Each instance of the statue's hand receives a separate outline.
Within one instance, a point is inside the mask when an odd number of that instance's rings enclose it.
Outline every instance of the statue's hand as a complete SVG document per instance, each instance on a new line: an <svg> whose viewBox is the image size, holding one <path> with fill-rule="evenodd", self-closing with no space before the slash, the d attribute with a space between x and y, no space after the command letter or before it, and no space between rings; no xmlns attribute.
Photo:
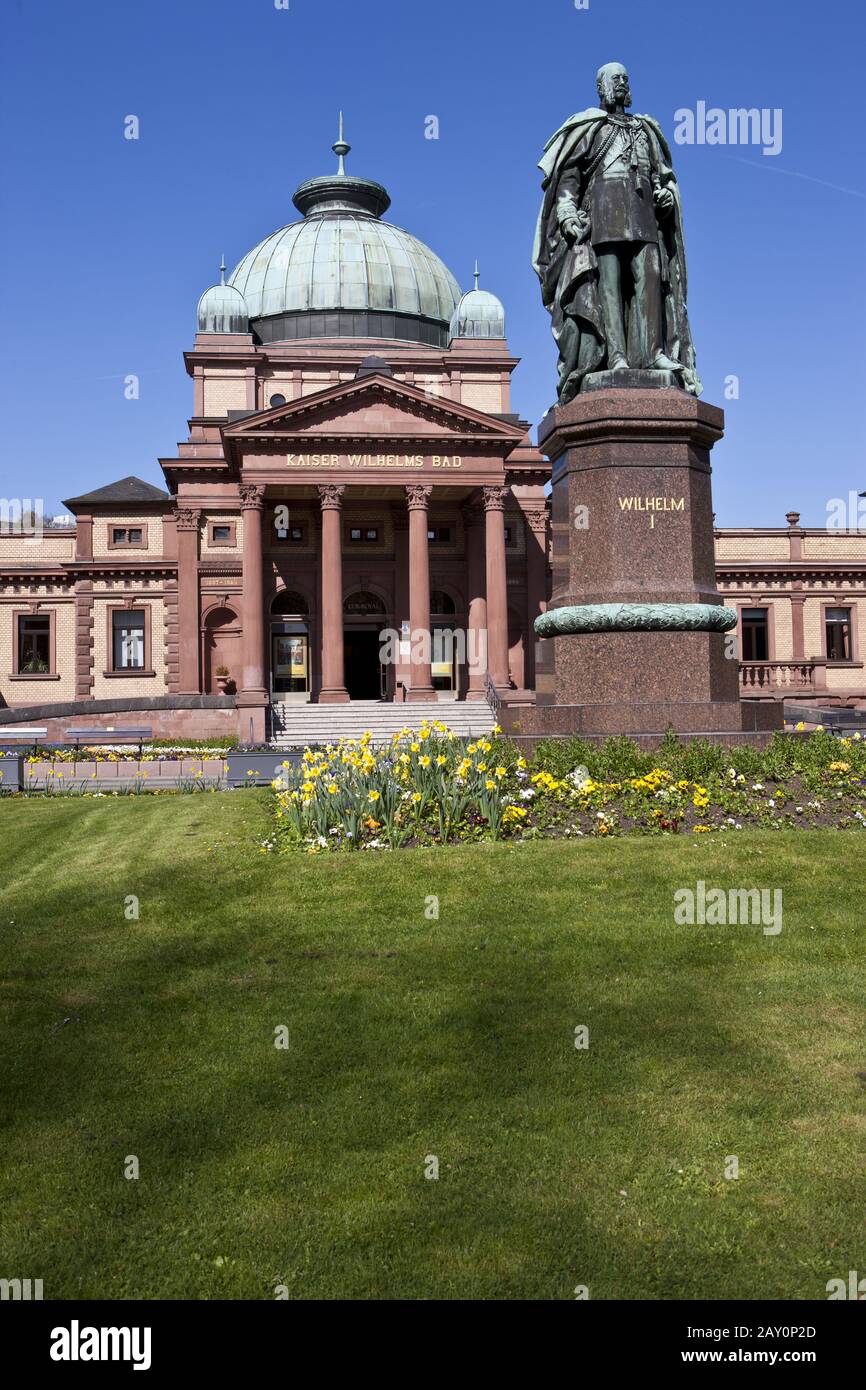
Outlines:
<svg viewBox="0 0 866 1390"><path fill-rule="evenodd" d="M674 195L670 189L659 186L655 188L653 199L656 211L664 215L670 213L674 206Z"/></svg>
<svg viewBox="0 0 866 1390"><path fill-rule="evenodd" d="M590 229L590 220L588 214L580 210L576 215L565 220L562 225L562 231L568 243L572 245L585 241L589 235Z"/></svg>

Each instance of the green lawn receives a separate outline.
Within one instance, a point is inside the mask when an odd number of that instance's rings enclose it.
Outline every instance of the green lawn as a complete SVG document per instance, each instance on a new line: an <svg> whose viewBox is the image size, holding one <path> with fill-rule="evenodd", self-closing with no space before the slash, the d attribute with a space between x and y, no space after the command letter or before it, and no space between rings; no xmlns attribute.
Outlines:
<svg viewBox="0 0 866 1390"><path fill-rule="evenodd" d="M585 1283L592 1298L824 1298L826 1281L866 1267L866 1092L855 1074L866 1070L862 848L852 834L811 831L467 846L445 850L279 858L256 849L267 828L267 797L248 792L155 798L0 801L0 973L3 1033L0 1276L43 1278L45 1297L268 1298L284 1283L292 1297L569 1299ZM757 927L686 927L673 924L673 891L701 879L726 887L781 887L784 930L768 937ZM589 1026L590 1049L575 1050L574 1028ZM724 1179L726 1156L739 1157L740 1179ZM127 895L140 898L140 920L124 917ZM439 1181L423 1176L428 1154L440 1159ZM140 1179L124 1178L126 1155L138 1156ZM274 1048L277 1026L289 1027L289 1050ZM436 894L440 919L425 918L425 898Z"/></svg>

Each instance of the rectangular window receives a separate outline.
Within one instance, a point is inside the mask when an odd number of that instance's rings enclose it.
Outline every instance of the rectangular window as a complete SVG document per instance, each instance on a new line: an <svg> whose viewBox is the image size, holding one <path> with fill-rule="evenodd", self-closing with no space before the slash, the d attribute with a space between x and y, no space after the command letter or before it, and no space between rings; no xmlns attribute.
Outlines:
<svg viewBox="0 0 866 1390"><path fill-rule="evenodd" d="M449 526L435 526L428 529L428 541L434 543L450 543L452 539L452 528Z"/></svg>
<svg viewBox="0 0 866 1390"><path fill-rule="evenodd" d="M112 613L112 670L145 669L145 615L143 611L117 610Z"/></svg>
<svg viewBox="0 0 866 1390"><path fill-rule="evenodd" d="M112 527L112 546L116 547L125 546L142 547L144 534L142 527Z"/></svg>
<svg viewBox="0 0 866 1390"><path fill-rule="evenodd" d="M826 653L828 661L851 661L851 640L850 636L851 620L851 610L847 608L826 608L825 617L826 643Z"/></svg>
<svg viewBox="0 0 866 1390"><path fill-rule="evenodd" d="M307 528L305 524L295 524L285 527L275 527L275 533L277 540L289 544L306 544Z"/></svg>
<svg viewBox="0 0 866 1390"><path fill-rule="evenodd" d="M209 520L207 529L208 543L212 547L236 547L236 521L217 522Z"/></svg>
<svg viewBox="0 0 866 1390"><path fill-rule="evenodd" d="M50 674L51 653L50 620L48 616L22 616L18 620L18 673L30 675Z"/></svg>
<svg viewBox="0 0 866 1390"><path fill-rule="evenodd" d="M513 544L513 529L511 525L505 525L504 530L505 542L507 546Z"/></svg>
<svg viewBox="0 0 866 1390"><path fill-rule="evenodd" d="M741 661L765 661L769 659L768 621L768 608L743 608L742 613L742 648Z"/></svg>
<svg viewBox="0 0 866 1390"><path fill-rule="evenodd" d="M380 536L380 528L376 526L363 526L350 525L345 528L346 542L351 544L378 543Z"/></svg>

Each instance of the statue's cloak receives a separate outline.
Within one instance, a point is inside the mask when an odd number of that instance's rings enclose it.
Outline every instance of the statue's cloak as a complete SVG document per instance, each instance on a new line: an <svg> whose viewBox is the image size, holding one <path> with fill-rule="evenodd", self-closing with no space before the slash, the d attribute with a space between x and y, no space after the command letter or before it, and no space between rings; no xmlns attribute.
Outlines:
<svg viewBox="0 0 866 1390"><path fill-rule="evenodd" d="M602 366L606 355L603 322L597 288L597 271L594 253L587 243L569 244L562 233L558 215L561 181L566 174L577 183L576 206L580 207L589 186L586 179L594 138L609 113L600 108L589 108L572 116L547 142L541 161L543 200L537 224L532 261L541 283L543 302L551 315L553 333L560 350L559 398L563 404L579 391L584 375ZM683 367L683 384L697 395L700 389L687 313L687 275L683 241L681 202L668 144L657 122L651 116L640 116L650 139L652 163L662 186L671 190L675 203L669 215L660 218L658 241L664 301L664 352Z"/></svg>

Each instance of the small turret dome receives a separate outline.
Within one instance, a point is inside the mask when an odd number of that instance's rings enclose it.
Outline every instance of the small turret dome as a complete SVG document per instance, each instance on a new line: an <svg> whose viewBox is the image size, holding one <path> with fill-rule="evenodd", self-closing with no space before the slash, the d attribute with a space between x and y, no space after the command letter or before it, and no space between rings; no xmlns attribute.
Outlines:
<svg viewBox="0 0 866 1390"><path fill-rule="evenodd" d="M474 273L475 287L462 295L451 318L450 329L451 338L505 339L505 310L500 300L490 292L478 288L479 272L477 262Z"/></svg>
<svg viewBox="0 0 866 1390"><path fill-rule="evenodd" d="M222 334L249 333L249 314L243 294L235 287L225 283L225 264L223 259L220 268L220 283L206 290L199 300L197 308L197 332L202 333L218 333Z"/></svg>

